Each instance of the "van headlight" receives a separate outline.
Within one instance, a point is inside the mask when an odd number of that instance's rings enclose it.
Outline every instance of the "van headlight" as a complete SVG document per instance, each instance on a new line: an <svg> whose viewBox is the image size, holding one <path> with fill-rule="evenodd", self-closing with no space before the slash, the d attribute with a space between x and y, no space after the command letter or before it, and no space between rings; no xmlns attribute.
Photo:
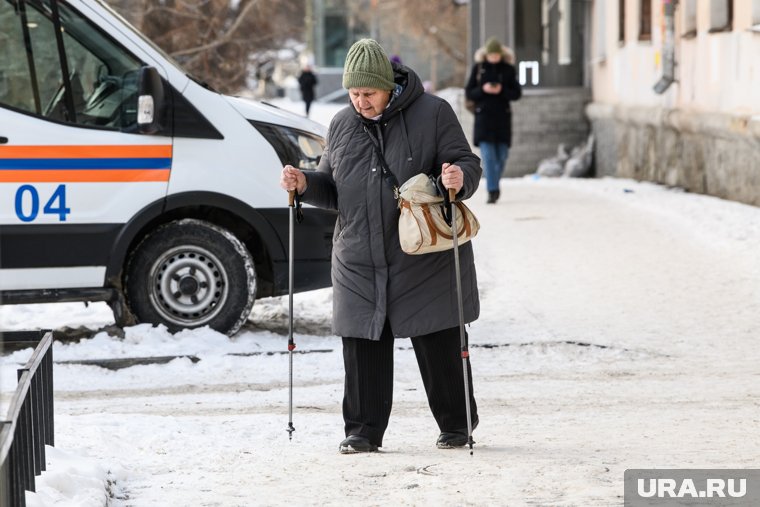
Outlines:
<svg viewBox="0 0 760 507"><path fill-rule="evenodd" d="M314 134L283 126L253 121L249 120L253 127L257 129L272 146L275 150L283 166L288 164L303 170L316 170L325 146L324 139Z"/></svg>

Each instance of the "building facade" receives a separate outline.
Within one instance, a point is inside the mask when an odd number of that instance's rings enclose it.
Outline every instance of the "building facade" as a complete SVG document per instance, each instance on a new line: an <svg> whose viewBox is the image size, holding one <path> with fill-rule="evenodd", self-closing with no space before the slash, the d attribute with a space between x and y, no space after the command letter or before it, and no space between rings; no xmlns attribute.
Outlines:
<svg viewBox="0 0 760 507"><path fill-rule="evenodd" d="M597 175L613 175L657 182L760 206L760 0L595 0L593 4L590 70L593 102L586 109L596 140L595 163Z"/></svg>

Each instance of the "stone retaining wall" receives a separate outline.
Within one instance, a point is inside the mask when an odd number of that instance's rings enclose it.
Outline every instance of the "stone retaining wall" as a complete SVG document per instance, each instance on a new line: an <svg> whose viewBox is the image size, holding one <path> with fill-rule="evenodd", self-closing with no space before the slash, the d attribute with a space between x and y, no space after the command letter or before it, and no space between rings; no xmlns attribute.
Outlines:
<svg viewBox="0 0 760 507"><path fill-rule="evenodd" d="M760 116L697 112L650 107L626 107L592 103L586 109L597 141L595 147L595 164L597 176L608 175L655 182L684 188L688 191L707 194L760 206Z"/></svg>

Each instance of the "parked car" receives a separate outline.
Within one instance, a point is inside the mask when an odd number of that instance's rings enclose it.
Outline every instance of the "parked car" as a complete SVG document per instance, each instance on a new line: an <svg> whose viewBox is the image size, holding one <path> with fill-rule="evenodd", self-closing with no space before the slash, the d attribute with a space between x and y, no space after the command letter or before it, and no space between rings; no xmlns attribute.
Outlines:
<svg viewBox="0 0 760 507"><path fill-rule="evenodd" d="M0 300L2 304L72 301L108 301L120 325L136 322L162 323L172 330L205 326L233 334L247 319L255 299L287 293L288 197L279 187L279 174L284 163L313 170L324 148L325 127L267 104L222 95L189 74L100 0L0 0ZM330 286L329 268L336 213L311 208L297 227L295 291L303 291Z"/></svg>

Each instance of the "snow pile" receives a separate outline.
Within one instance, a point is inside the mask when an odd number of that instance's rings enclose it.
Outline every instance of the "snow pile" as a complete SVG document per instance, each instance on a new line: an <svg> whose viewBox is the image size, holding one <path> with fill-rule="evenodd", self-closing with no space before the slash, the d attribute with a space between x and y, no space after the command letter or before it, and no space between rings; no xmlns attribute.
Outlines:
<svg viewBox="0 0 760 507"><path fill-rule="evenodd" d="M86 457L54 447L46 446L47 469L35 480L36 492L26 492L26 503L28 507L50 507L54 506L83 507L109 505L113 507L124 505L122 501L127 499L127 495L122 489L119 483L122 479L123 471L105 469L98 460Z"/></svg>

